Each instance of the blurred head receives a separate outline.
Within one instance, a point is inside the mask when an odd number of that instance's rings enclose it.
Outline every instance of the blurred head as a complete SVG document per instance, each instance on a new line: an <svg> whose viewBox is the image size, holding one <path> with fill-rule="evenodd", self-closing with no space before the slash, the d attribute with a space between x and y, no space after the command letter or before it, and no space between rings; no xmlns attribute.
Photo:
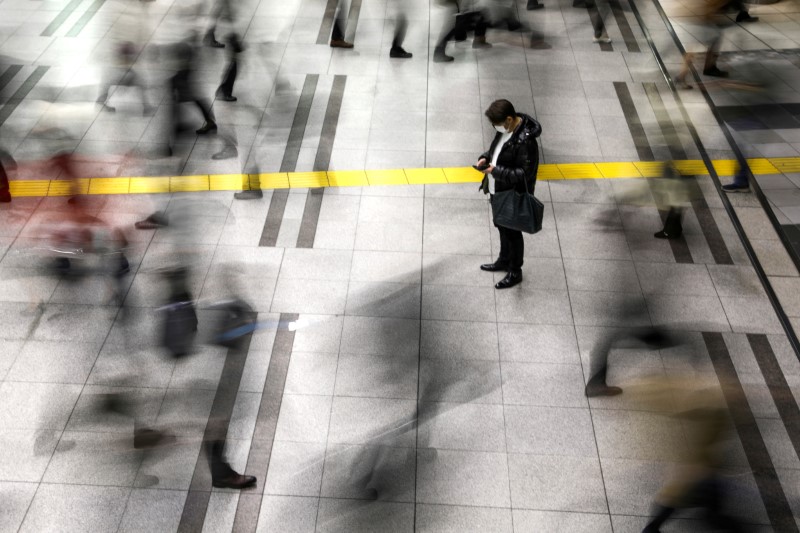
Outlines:
<svg viewBox="0 0 800 533"><path fill-rule="evenodd" d="M505 133L511 130L516 118L516 112L514 106L507 100L501 99L493 102L485 112L485 115L489 120L494 128L501 133Z"/></svg>

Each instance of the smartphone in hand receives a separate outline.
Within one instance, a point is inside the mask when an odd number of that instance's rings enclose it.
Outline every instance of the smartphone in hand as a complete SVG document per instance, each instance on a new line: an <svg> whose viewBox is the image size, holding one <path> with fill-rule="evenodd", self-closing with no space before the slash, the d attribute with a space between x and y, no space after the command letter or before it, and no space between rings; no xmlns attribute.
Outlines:
<svg viewBox="0 0 800 533"><path fill-rule="evenodd" d="M481 172L482 172L488 168L489 168L490 165L487 163L485 163L481 165L473 165L473 168Z"/></svg>

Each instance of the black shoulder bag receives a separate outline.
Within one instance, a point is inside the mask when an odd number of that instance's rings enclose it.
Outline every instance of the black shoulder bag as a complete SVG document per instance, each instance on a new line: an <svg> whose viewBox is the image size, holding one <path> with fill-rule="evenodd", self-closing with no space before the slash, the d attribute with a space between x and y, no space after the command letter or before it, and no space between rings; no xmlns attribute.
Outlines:
<svg viewBox="0 0 800 533"><path fill-rule="evenodd" d="M522 194L513 189L496 193L492 196L491 202L493 218L495 225L532 234L539 232L542 228L544 206L528 189L527 178L524 177L526 192Z"/></svg>

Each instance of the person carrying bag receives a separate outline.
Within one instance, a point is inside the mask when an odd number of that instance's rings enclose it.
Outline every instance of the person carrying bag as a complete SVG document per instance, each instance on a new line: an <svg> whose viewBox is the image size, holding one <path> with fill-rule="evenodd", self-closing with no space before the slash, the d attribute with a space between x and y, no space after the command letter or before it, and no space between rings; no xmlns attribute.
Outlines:
<svg viewBox="0 0 800 533"><path fill-rule="evenodd" d="M539 156L537 139L541 134L541 125L529 115L517 112L508 100L500 99L491 104L485 114L497 132L489 150L481 155L474 168L484 173L480 189L490 196L494 224L498 229L500 237L500 254L495 262L481 265L480 269L489 272L506 271L507 275L495 285L496 289L509 288L521 283L524 251L524 241L522 232L535 233L541 229L543 206L533 195L538 168Z"/></svg>

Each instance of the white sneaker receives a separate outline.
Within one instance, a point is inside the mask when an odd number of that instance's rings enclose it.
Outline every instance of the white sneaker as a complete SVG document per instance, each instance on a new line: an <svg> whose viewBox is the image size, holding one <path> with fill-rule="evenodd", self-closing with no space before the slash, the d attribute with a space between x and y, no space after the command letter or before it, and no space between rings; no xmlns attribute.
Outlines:
<svg viewBox="0 0 800 533"><path fill-rule="evenodd" d="M593 40L594 43L610 44L612 41L610 37L605 36L603 37L594 37Z"/></svg>

